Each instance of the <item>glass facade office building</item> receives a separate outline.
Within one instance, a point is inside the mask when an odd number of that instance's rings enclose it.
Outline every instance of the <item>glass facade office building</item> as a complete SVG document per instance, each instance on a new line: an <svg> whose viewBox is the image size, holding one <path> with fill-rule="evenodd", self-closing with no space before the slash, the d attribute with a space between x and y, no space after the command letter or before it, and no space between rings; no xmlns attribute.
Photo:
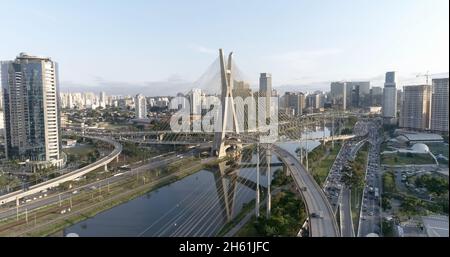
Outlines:
<svg viewBox="0 0 450 257"><path fill-rule="evenodd" d="M4 106L5 136L6 140L5 145L7 157L14 160L41 162L56 161L60 160L60 152L61 148L60 135L60 122L58 88L58 72L57 63L48 58L33 56L22 53L13 61L1 62L1 79L2 85Z"/></svg>

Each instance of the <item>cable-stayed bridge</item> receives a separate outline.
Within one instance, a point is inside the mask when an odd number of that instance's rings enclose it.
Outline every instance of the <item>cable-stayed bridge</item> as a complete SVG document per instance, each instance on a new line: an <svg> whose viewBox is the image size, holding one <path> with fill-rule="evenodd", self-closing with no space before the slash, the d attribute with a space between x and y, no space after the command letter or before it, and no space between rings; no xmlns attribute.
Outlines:
<svg viewBox="0 0 450 257"><path fill-rule="evenodd" d="M260 194L262 190L266 189L266 215L270 216L271 208L271 201L270 182L272 165L271 160L272 155L278 157L294 180L296 186L303 198L309 215L308 224L310 236L319 237L336 237L340 234L334 214L324 193L298 158L277 145L285 141L309 141L313 140L325 142L352 139L355 135L335 135L335 125L339 131L344 119L355 114L347 113L327 113L302 117L294 117L277 111L277 121L276 126L278 134L275 141L268 143L261 143L260 139L268 130L261 120L257 122L258 126L251 128L243 129L239 117L249 117L248 109L236 108L234 85L242 81L243 74L234 63L232 53L226 60L222 50L220 50L218 59L196 83L204 91L217 96L222 104L217 116L221 123L221 130L209 132L201 131L173 131L169 125L158 131L140 131L114 132L98 129L71 128L72 132L84 136L113 139L115 143L120 142L129 142L142 145L191 145L210 148L211 154L220 159L231 155L236 163L241 163L241 153L247 146L257 146L257 156L256 165L248 165L256 174L256 181L240 176L240 171L243 167L232 167L221 163L215 175L215 186L221 196L218 204L211 201L211 205L220 204L224 211L223 216L227 221L232 218L236 198L239 193L237 189L239 184L256 192L256 203L255 214L259 216ZM194 215L188 218L190 225L170 230L162 229L158 235L191 235L198 236L208 229L199 224L206 217L204 213ZM324 128L329 123L333 128L330 135L307 136L306 130L313 130L318 126ZM265 187L261 186L260 175L261 171L266 173L267 182ZM256 107L264 110L268 107L259 101ZM193 203L192 208L199 207ZM177 224L177 219L172 222Z"/></svg>

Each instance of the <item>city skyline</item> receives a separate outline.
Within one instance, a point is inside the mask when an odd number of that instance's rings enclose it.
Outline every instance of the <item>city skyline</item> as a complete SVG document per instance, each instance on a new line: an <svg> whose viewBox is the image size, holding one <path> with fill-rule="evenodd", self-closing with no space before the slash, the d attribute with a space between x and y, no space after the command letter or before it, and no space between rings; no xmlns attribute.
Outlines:
<svg viewBox="0 0 450 257"><path fill-rule="evenodd" d="M270 3L256 0L150 1L74 0L61 3L56 1L0 0L4 13L0 29L4 38L0 42L0 237L170 237L186 239L162 250L167 253L213 253L265 255L283 248L273 245L272 238L332 237L337 239L363 237L449 237L449 127L448 2L440 0L351 0L333 1L284 0ZM196 243L191 237L224 239L224 243ZM304 251L295 241L289 241L290 252ZM148 246L154 253L162 245L157 244ZM231 237L251 239L226 241Z"/></svg>
<svg viewBox="0 0 450 257"><path fill-rule="evenodd" d="M354 3L350 1L315 3L300 1L287 1L275 8L271 5L251 1L245 4L233 2L219 9L216 1L199 4L187 4L180 1L176 4L136 2L132 7L115 3L104 5L101 1L91 4L88 10L82 1L70 5L46 2L34 3L22 1L4 3L9 9L0 28L7 34L13 32L8 24L19 11L29 17L14 23L16 29L26 29L29 23L44 26L55 26L56 33L29 32L35 43L31 46L19 35L6 42L0 42L0 55L2 60L12 60L20 52L53 57L63 68L61 74L61 90L74 92L75 88L85 91L105 91L110 94L127 94L126 88L132 94L149 91L156 95L163 89L170 89L190 88L191 82L196 80L213 61L218 48L222 47L238 52L240 67L246 71L252 86L256 86L259 74L265 72L272 73L274 87L286 91L296 90L309 91L328 88L330 81L372 80L372 86L383 86L385 71L397 70L399 85L423 83L424 78L414 77L419 73L448 74L448 1L408 1L407 5L400 1L376 3L365 1ZM233 13L232 19L226 19L226 13ZM105 13L101 12L100 7L107 9ZM164 24L163 28L154 24Z"/></svg>

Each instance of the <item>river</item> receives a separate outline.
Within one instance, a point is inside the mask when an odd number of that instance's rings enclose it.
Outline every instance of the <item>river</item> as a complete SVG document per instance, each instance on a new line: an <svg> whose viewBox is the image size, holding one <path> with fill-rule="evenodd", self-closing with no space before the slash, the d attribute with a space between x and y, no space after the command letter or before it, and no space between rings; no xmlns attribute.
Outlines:
<svg viewBox="0 0 450 257"><path fill-rule="evenodd" d="M248 167L244 167L232 175L222 175L221 169L209 170L202 170L180 180L98 214L93 217L65 229L63 234L75 233L83 237L89 236L102 237L131 237L142 236L146 237L165 236L215 236L225 224L236 216L242 209L244 205L255 199L256 195L256 176L255 167ZM261 186L266 188L268 178L264 153L261 153ZM278 144L293 154L299 146L299 142L284 142ZM276 157L272 155L272 175L279 167L280 163ZM320 145L319 141L308 141L308 148L309 152ZM256 163L257 157L255 153L249 163ZM310 132L310 134L318 133L322 135L323 131ZM325 130L326 135L329 135L329 131ZM302 145L306 148L306 142Z"/></svg>

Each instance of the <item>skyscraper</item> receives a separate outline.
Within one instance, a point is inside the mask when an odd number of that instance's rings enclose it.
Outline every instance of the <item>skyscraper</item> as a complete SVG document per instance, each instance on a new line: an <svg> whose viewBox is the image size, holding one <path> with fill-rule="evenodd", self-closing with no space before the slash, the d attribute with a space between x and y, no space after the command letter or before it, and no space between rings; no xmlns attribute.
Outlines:
<svg viewBox="0 0 450 257"><path fill-rule="evenodd" d="M244 82L245 81L236 81L235 79L234 83L233 92L233 97L241 97L244 99L252 96L252 91L249 84Z"/></svg>
<svg viewBox="0 0 450 257"><path fill-rule="evenodd" d="M194 89L190 90L192 91L188 94L189 98L190 106L191 110L190 110L192 115L201 115L202 103L203 94L201 89L194 88Z"/></svg>
<svg viewBox="0 0 450 257"><path fill-rule="evenodd" d="M413 86L404 86L404 100L402 105L402 109L400 115L400 127L413 129L424 130L429 128L430 124L430 118L431 96L431 85L417 85Z"/></svg>
<svg viewBox="0 0 450 257"><path fill-rule="evenodd" d="M386 121L390 123L394 122L397 117L397 99L396 80L396 76L395 72L387 72L385 82L383 94L383 117Z"/></svg>
<svg viewBox="0 0 450 257"><path fill-rule="evenodd" d="M347 107L351 106L352 107L360 107L360 105L363 105L368 106L370 101L369 102L370 96L370 85L371 85L370 81L352 81L350 82L346 82L346 99ZM358 96L353 95L355 87L359 88ZM358 100L358 102L356 106L355 106L353 101L356 97Z"/></svg>
<svg viewBox="0 0 450 257"><path fill-rule="evenodd" d="M28 160L37 164L38 168L48 167L49 165L58 166L63 166L63 161L60 157L61 144L60 139L59 91L58 68L57 63L46 57L38 57L22 53L13 61L2 62L1 67L1 80L3 92L6 142L5 146L7 157L11 159Z"/></svg>
<svg viewBox="0 0 450 257"><path fill-rule="evenodd" d="M360 91L360 86L358 85L354 85L352 89L351 99L352 107L360 107L361 102Z"/></svg>
<svg viewBox="0 0 450 257"><path fill-rule="evenodd" d="M439 79L432 79L432 90L431 113L431 122L430 129L434 131L447 132L449 131L449 78L443 78Z"/></svg>
<svg viewBox="0 0 450 257"><path fill-rule="evenodd" d="M398 89L397 92L397 110L400 111L401 111L403 102L404 100L404 91L403 93L402 89Z"/></svg>
<svg viewBox="0 0 450 257"><path fill-rule="evenodd" d="M383 88L381 87L372 87L370 90L370 95L371 101L370 101L372 106L382 106L383 98Z"/></svg>
<svg viewBox="0 0 450 257"><path fill-rule="evenodd" d="M285 108L288 110L289 114L291 110L295 113L293 114L299 116L303 115L303 110L306 106L305 101L305 96L303 93L299 92L286 92L284 96L285 104Z"/></svg>
<svg viewBox="0 0 450 257"><path fill-rule="evenodd" d="M109 104L107 100L107 98L106 93L102 91L101 93L100 91L99 100L99 106L103 107L104 108Z"/></svg>
<svg viewBox="0 0 450 257"><path fill-rule="evenodd" d="M268 73L261 73L260 75L259 88L259 96L261 97L265 97L266 99L265 104L266 114L266 118L270 117L271 111L271 98L273 93L272 88L272 75Z"/></svg>
<svg viewBox="0 0 450 257"><path fill-rule="evenodd" d="M315 110L320 109L321 105L321 95L316 93L312 94L309 94L306 98L307 107L311 109L312 111Z"/></svg>
<svg viewBox="0 0 450 257"><path fill-rule="evenodd" d="M261 73L260 75L260 79L259 86L260 96L267 97L271 97L272 95L272 75L268 73Z"/></svg>
<svg viewBox="0 0 450 257"><path fill-rule="evenodd" d="M341 110L346 110L347 106L347 86L346 82L332 82L330 86L331 90L331 96L333 104L339 106Z"/></svg>
<svg viewBox="0 0 450 257"><path fill-rule="evenodd" d="M143 94L137 94L135 98L135 107L136 119L146 119L147 117L147 102L145 96L141 95Z"/></svg>

